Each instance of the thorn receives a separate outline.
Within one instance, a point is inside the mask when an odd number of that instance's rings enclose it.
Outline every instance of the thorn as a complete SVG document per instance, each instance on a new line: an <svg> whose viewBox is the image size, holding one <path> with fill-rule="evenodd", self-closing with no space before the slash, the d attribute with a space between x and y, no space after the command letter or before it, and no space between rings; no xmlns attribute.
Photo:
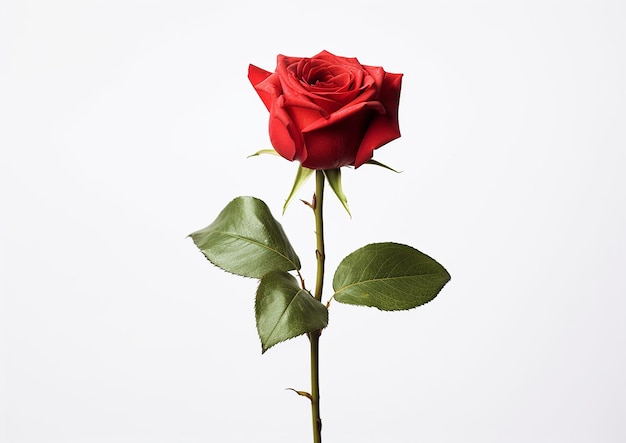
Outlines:
<svg viewBox="0 0 626 443"><path fill-rule="evenodd" d="M304 289L306 290L305 282L303 277L299 270L296 270L297 274L301 284L302 289Z"/></svg>
<svg viewBox="0 0 626 443"><path fill-rule="evenodd" d="M312 209L314 209L314 208L313 204L306 201L302 199L299 200L303 203L304 203L304 204Z"/></svg>
<svg viewBox="0 0 626 443"><path fill-rule="evenodd" d="M293 388L286 388L286 390L290 390L296 393L301 396L307 397L311 402L312 400L312 395L307 392L303 391L299 391Z"/></svg>
<svg viewBox="0 0 626 443"><path fill-rule="evenodd" d="M326 308L329 309L332 299L333 301L333 296L331 296L327 302L326 304Z"/></svg>

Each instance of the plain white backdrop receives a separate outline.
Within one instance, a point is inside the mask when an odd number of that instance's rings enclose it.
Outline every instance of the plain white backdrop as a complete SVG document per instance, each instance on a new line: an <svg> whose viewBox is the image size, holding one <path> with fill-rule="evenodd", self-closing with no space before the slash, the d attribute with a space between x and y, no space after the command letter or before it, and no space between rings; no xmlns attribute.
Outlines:
<svg viewBox="0 0 626 443"><path fill-rule="evenodd" d="M626 252L626 3L619 1L337 1L326 3L279 1L56 1L2 0L0 10L0 441L8 443L85 443L310 442L309 404L285 388L308 389L308 342L302 336L262 353L254 323L255 281L231 276L208 264L186 235L209 224L233 197L251 194L266 201L289 235L302 260L305 278L314 281L314 224L309 210L297 201L279 215L297 166L274 156L245 158L268 145L267 112L246 78L249 62L273 71L276 55L311 56L324 49L404 74L400 113L402 137L377 151L374 158L402 171L401 175L371 166L344 171L344 186L353 215L351 220L329 192L326 207L329 290L333 270L344 256L368 242L393 241L409 244L443 262L453 279L433 302L409 312L389 313L333 303L321 346L323 440L329 443L626 442L625 278ZM310 199L313 183L308 183L298 197Z"/></svg>

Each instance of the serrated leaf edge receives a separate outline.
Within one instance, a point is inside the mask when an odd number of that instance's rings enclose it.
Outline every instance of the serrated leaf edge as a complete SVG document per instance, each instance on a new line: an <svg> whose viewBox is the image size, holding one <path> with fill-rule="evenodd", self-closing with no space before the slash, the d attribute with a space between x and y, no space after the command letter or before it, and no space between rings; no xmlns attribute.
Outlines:
<svg viewBox="0 0 626 443"><path fill-rule="evenodd" d="M227 236L227 237L239 239L247 241L252 244L257 245L269 251L273 251L277 255L286 259L290 263L294 266L292 270L301 270L301 264L299 263L297 264L293 262L293 260L288 257L277 250L273 249L262 243L250 238L226 232L216 230L211 232L213 232ZM199 248L197 244L196 245L204 255L204 250ZM213 264L213 262L209 259Z"/></svg>
<svg viewBox="0 0 626 443"><path fill-rule="evenodd" d="M304 289L299 289L294 295L289 303L283 311L280 316L278 320L274 326L270 334L268 334L268 339L273 334L276 328L289 308L299 295L300 293L305 292L312 297L308 291ZM305 331L299 334L289 337L279 341L267 347L263 344L263 340L259 335L262 345L262 353L264 353L271 348L276 345L287 341L313 331Z"/></svg>

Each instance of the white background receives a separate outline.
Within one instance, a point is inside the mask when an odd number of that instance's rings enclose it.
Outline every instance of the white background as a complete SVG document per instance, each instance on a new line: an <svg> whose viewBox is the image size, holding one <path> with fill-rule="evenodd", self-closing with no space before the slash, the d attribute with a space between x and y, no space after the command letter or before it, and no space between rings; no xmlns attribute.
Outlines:
<svg viewBox="0 0 626 443"><path fill-rule="evenodd" d="M329 283L338 261L356 248L375 241L395 241L413 245L446 265L453 279L432 303L409 312L389 313L332 303L331 321L322 338L322 412L325 442L459 443L626 442L625 280L626 248L626 154L626 3L619 1L337 1L320 3L286 1L0 1L0 358L0 442L76 442L310 442L309 404L285 388L308 389L308 342L301 336L261 354L252 311L256 281L229 275L208 264L186 235L209 224L228 201L241 194L263 198L286 230L303 261L305 276L312 285L314 272L313 220L309 210L296 200L282 217L280 211L297 166L272 155L247 159L247 155L268 146L267 112L246 78L249 62L273 71L276 55L311 56L324 49L404 75L400 114L402 138L376 151L376 159L403 171L400 175L371 166L344 172L344 186L353 215L351 220L330 192L326 207ZM312 181L298 197L311 198Z"/></svg>

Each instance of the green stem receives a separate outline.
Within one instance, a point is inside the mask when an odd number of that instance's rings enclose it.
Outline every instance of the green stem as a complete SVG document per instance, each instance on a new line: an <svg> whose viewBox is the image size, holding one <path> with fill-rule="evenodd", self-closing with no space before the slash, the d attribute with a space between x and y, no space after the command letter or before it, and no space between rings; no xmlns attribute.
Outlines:
<svg viewBox="0 0 626 443"><path fill-rule="evenodd" d="M316 188L313 208L315 216L316 236L316 246L317 270L316 283L314 297L321 302L323 289L325 257L323 223L323 199L325 176L323 170L316 170ZM311 395L313 438L313 443L321 443L321 432L322 424L320 415L319 376L319 340L321 333L320 329L309 334L310 342L311 376Z"/></svg>
<svg viewBox="0 0 626 443"><path fill-rule="evenodd" d="M322 423L320 415L319 394L319 344L320 330L310 333L311 370L311 400L312 414L313 436L313 443L321 443L321 433Z"/></svg>
<svg viewBox="0 0 626 443"><path fill-rule="evenodd" d="M316 245L317 271L315 291L314 297L321 303L324 279L325 256L324 239L323 214L323 200L325 177L323 170L316 170L316 185L314 209L315 219Z"/></svg>

